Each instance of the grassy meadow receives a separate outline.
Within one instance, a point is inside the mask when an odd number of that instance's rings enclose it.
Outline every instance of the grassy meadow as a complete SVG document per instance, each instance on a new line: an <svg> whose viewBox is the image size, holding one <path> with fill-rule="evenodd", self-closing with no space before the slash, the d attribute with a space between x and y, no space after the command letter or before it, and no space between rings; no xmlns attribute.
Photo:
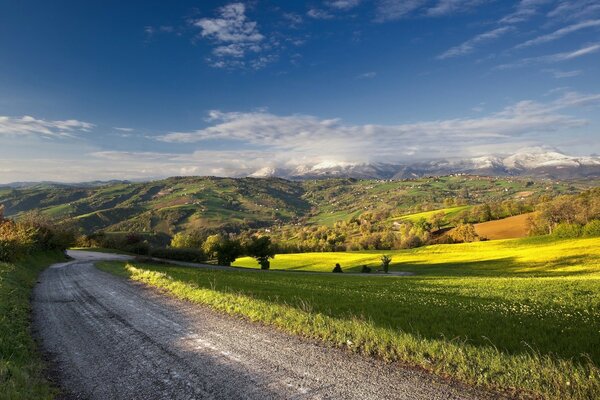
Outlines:
<svg viewBox="0 0 600 400"><path fill-rule="evenodd" d="M16 263L0 263L0 399L53 399L57 392L45 379L43 373L44 366L40 356L36 351L36 346L30 334L30 294L39 273L50 264L63 260L64 256L58 253L52 253L38 254Z"/></svg>
<svg viewBox="0 0 600 400"><path fill-rule="evenodd" d="M346 347L358 352L417 365L433 372L483 386L553 398L590 399L600 396L600 238L557 240L546 237L423 247L419 249L385 252L393 256L392 270L414 272L413 276L352 275L280 273L241 271L228 272L148 264L102 263L101 268L163 289L175 296L210 306L218 310L275 326L286 331L320 339L333 345ZM357 271L363 264L377 266L381 252L313 253L278 255L272 262L273 270L330 271L337 261L348 271ZM236 265L256 267L254 260L242 259Z"/></svg>

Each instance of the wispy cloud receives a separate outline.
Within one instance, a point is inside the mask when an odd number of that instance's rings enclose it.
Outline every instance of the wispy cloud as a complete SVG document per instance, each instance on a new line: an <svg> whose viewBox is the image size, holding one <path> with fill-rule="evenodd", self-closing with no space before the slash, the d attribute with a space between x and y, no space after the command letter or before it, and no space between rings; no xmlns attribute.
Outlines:
<svg viewBox="0 0 600 400"><path fill-rule="evenodd" d="M335 9L344 10L349 10L358 6L361 2L361 0L330 0L325 3L330 7Z"/></svg>
<svg viewBox="0 0 600 400"><path fill-rule="evenodd" d="M600 3L596 0L562 0L547 14L548 18L555 20L572 21L576 21L585 19L587 20L592 19L596 16L600 16Z"/></svg>
<svg viewBox="0 0 600 400"><path fill-rule="evenodd" d="M556 97L544 102L526 100L514 103L496 112L484 113L480 108L477 117L422 121L413 123L389 125L373 124L351 124L338 119L324 119L309 115L277 115L264 110L249 112L209 112L207 127L195 131L167 133L158 139L173 143L169 148L176 149L179 142L185 152L123 151L98 149L72 150L60 155L38 149L39 159L0 158L0 181L29 179L34 176L38 179L77 181L96 179L112 179L117 176L132 179L152 178L177 175L247 176L261 170L282 168L291 169L317 165L343 165L367 162L401 162L437 158L482 156L501 151L512 152L527 146L556 145L560 138L587 124L588 120L570 113L583 107L599 107L600 94L587 94L570 91L564 88L553 93ZM54 129L89 129L93 126L71 121L45 121L44 125L52 125ZM215 141L228 142L227 146L211 147ZM65 168L66 164L78 165L78 168ZM41 148L46 149L49 143L43 143Z"/></svg>
<svg viewBox="0 0 600 400"><path fill-rule="evenodd" d="M114 127L113 129L123 132L131 132L135 130L133 128L121 127Z"/></svg>
<svg viewBox="0 0 600 400"><path fill-rule="evenodd" d="M567 92L557 99L548 103L542 103L528 100L513 104L500 111L475 118L461 118L445 120L425 121L410 124L388 125L367 124L363 125L348 124L338 119L322 119L308 115L279 116L265 111L247 112L228 112L212 111L209 115L211 125L203 129L187 132L172 132L162 136L157 140L174 143L197 143L216 140L228 141L231 148L262 147L266 152L295 154L297 158L322 161L332 157L337 160L359 162L378 160L397 161L413 157L422 158L450 152L460 156L471 146L495 143L509 143L537 135L546 135L552 132L579 127L588 124L586 120L561 113L566 109L600 104L600 94L587 95L574 92ZM405 149L411 149L409 154Z"/></svg>
<svg viewBox="0 0 600 400"><path fill-rule="evenodd" d="M310 8L307 12L307 16L314 19L318 19L325 20L334 18L334 15L327 11L322 9L314 8Z"/></svg>
<svg viewBox="0 0 600 400"><path fill-rule="evenodd" d="M243 68L249 66L260 69L266 65L265 60L274 60L258 54L270 47L264 44L266 37L259 31L257 22L249 20L246 15L246 6L239 2L226 5L217 10L218 17L197 19L192 22L193 26L200 28L200 37L210 40L215 44L212 52L213 56L207 59L212 66L219 68ZM248 61L244 58L250 54L263 62L253 60Z"/></svg>
<svg viewBox="0 0 600 400"><path fill-rule="evenodd" d="M546 72L552 74L554 78L560 79L564 78L568 78L575 77L580 75L584 72L580 70L563 71L554 69L544 69L543 72Z"/></svg>
<svg viewBox="0 0 600 400"><path fill-rule="evenodd" d="M551 2L553 0L520 0L516 7L516 10L512 13L502 18L499 22L506 24L513 24L523 22L530 19L538 13L540 7Z"/></svg>
<svg viewBox="0 0 600 400"><path fill-rule="evenodd" d="M483 3L483 0L438 0L435 5L427 9L426 13L428 16L437 17L451 15L459 12L463 12L468 11Z"/></svg>
<svg viewBox="0 0 600 400"><path fill-rule="evenodd" d="M487 32L481 33L457 46L451 48L438 56L437 59L445 59L464 55L473 52L478 46L482 44L498 38L515 30L510 26L504 26L502 27L496 28Z"/></svg>
<svg viewBox="0 0 600 400"><path fill-rule="evenodd" d="M427 3L427 0L378 0L376 5L375 14L375 22L385 22L399 19L407 17L412 13Z"/></svg>
<svg viewBox="0 0 600 400"><path fill-rule="evenodd" d="M545 35L539 36L535 38L522 43L516 46L515 48L519 49L541 44L557 40L569 34L580 30L589 28L600 27L600 19L595 20L591 20L585 21L567 26Z"/></svg>
<svg viewBox="0 0 600 400"><path fill-rule="evenodd" d="M530 65L541 64L547 64L561 62L577 58L598 52L600 49L600 43L594 43L596 44L591 44L576 50L535 57L524 58L513 63L509 63L500 65L494 68L500 70L505 69L509 69L523 67Z"/></svg>
<svg viewBox="0 0 600 400"><path fill-rule="evenodd" d="M371 79L376 77L377 75L378 74L374 71L370 71L357 75L356 78L359 79Z"/></svg>
<svg viewBox="0 0 600 400"><path fill-rule="evenodd" d="M50 138L71 137L75 136L78 132L89 132L95 125L90 123L76 120L51 120L37 119L31 116L16 117L6 116L0 116L0 136L4 135L9 136L28 136L32 135Z"/></svg>

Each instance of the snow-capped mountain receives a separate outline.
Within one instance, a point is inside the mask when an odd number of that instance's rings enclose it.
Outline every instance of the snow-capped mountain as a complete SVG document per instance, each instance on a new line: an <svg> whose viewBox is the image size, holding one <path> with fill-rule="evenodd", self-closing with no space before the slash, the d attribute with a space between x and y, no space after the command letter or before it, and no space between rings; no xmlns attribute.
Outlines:
<svg viewBox="0 0 600 400"><path fill-rule="evenodd" d="M312 179L332 177L347 177L367 179L402 179L426 176L446 175L457 173L496 176L528 176L558 178L600 177L600 156L570 156L554 149L538 148L527 148L514 154L482 156L465 159L443 159L402 164L382 163L349 163L323 162L313 165L302 165L291 168L276 168L264 167L250 175L260 177L274 176L291 179Z"/></svg>

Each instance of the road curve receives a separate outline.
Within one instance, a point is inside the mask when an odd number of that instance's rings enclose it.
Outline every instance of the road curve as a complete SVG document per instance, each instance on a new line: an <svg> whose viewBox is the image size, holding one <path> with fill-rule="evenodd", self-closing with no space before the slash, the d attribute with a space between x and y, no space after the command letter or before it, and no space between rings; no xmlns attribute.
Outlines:
<svg viewBox="0 0 600 400"><path fill-rule="evenodd" d="M430 374L364 357L280 332L270 328L216 313L204 307L172 299L140 284L132 283L96 269L92 264L99 256L85 255L83 259L52 266L42 273L32 295L34 331L50 364L50 374L61 388L66 399L476 399L496 397L458 384L447 382Z"/></svg>

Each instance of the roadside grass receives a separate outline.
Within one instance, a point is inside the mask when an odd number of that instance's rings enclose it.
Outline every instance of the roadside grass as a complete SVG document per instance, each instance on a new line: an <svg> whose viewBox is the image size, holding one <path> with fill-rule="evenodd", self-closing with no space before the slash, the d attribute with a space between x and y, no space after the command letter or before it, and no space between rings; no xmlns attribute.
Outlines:
<svg viewBox="0 0 600 400"><path fill-rule="evenodd" d="M43 372L44 366L30 333L30 295L39 273L50 264L64 260L64 256L60 253L41 253L16 263L0 263L0 398L13 400L26 399L53 399L57 391L45 380Z"/></svg>
<svg viewBox="0 0 600 400"><path fill-rule="evenodd" d="M409 270L418 274L406 277L320 274L294 274L236 271L229 272L170 266L114 262L100 263L100 268L162 289L175 297L210 306L220 311L277 327L285 331L317 339L364 354L419 366L435 373L485 387L556 399L600 399L600 238L554 241L547 238L532 239L445 246L433 246L413 250L394 252L396 270ZM322 265L323 260L312 260L318 253L303 254L305 266ZM374 253L334 253L339 256L380 257Z"/></svg>

